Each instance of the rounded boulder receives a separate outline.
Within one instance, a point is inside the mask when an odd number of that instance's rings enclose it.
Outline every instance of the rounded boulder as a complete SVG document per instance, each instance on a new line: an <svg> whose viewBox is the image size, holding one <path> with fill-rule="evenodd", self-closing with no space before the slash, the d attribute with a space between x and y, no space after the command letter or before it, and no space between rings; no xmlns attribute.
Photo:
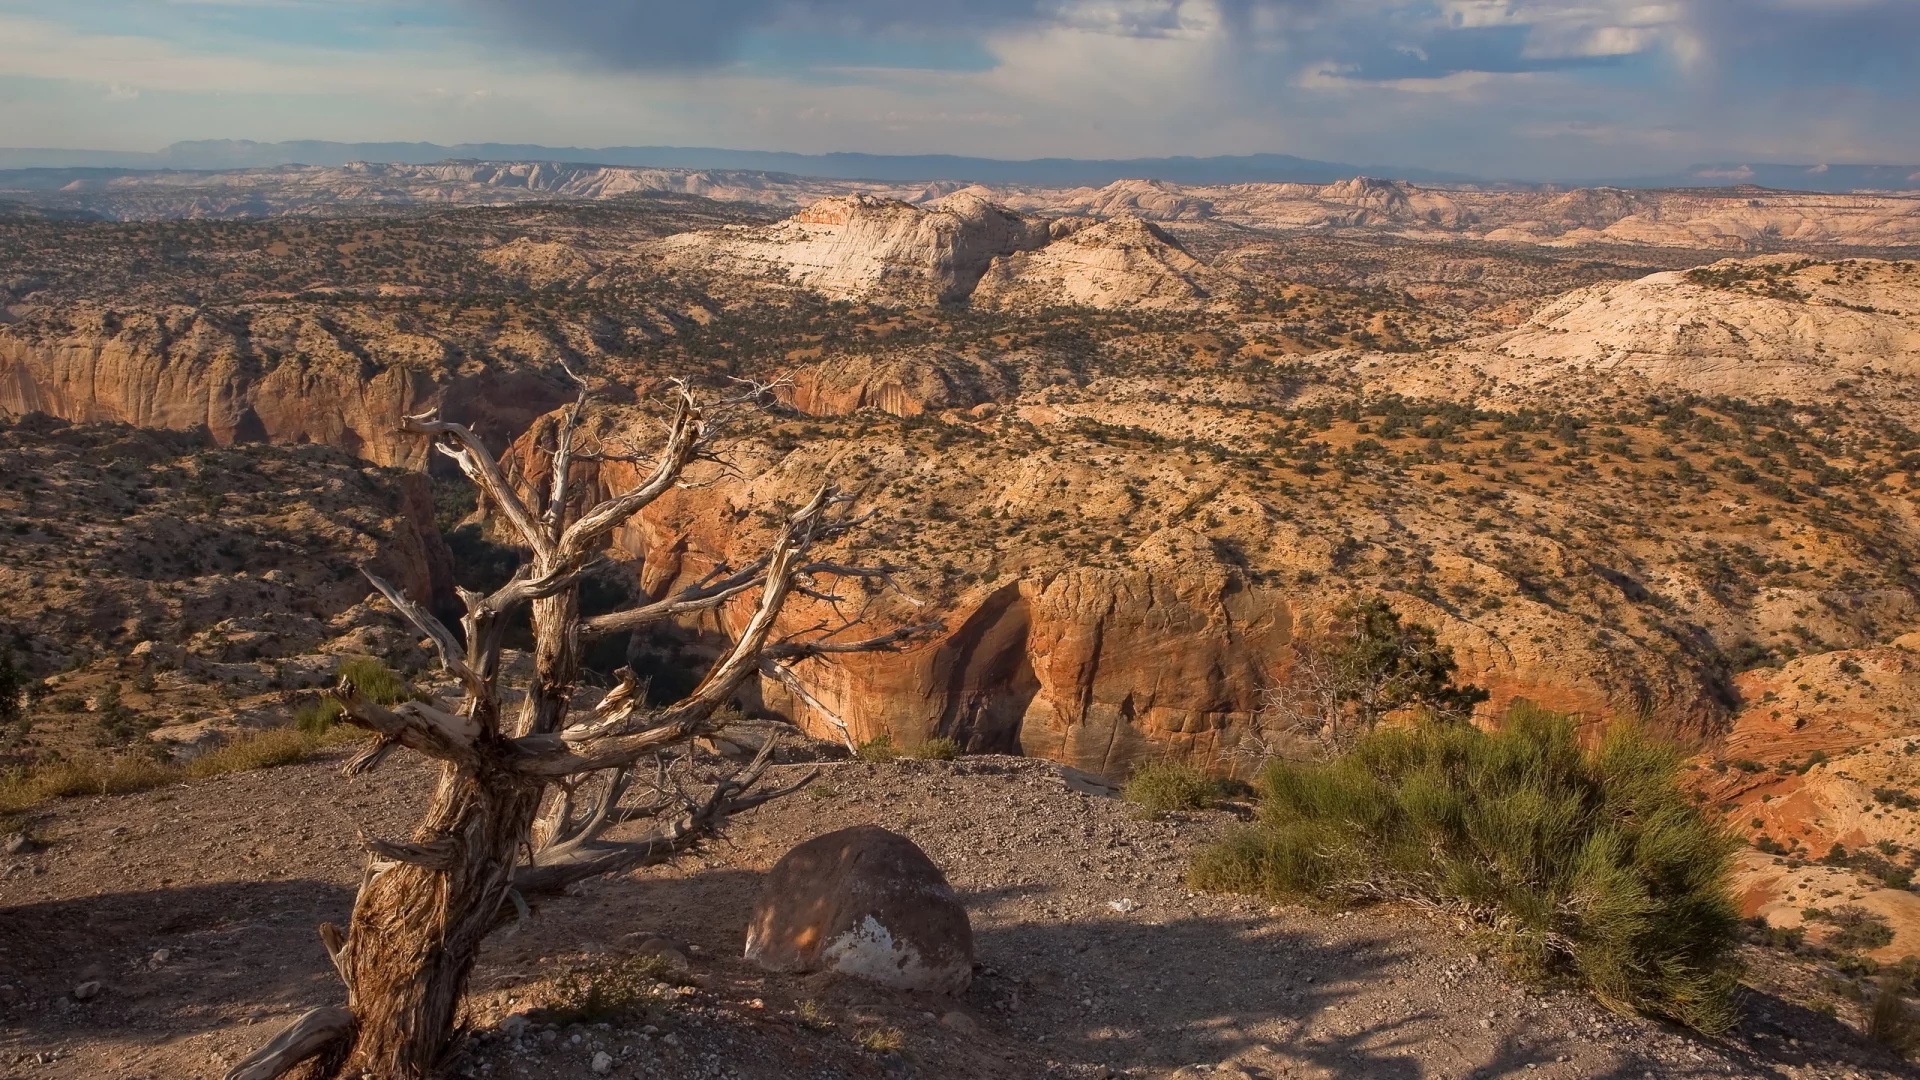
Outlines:
<svg viewBox="0 0 1920 1080"><path fill-rule="evenodd" d="M879 827L857 826L810 839L787 852L768 873L748 930L745 957L766 970L784 972L836 971L902 990L957 994L970 983L973 960L972 934L966 912L938 867L910 839Z"/></svg>

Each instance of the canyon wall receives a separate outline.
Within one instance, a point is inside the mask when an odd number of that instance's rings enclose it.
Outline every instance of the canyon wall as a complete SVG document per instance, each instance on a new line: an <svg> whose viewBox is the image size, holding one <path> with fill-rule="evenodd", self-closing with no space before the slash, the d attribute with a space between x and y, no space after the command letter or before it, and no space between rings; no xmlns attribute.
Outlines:
<svg viewBox="0 0 1920 1080"><path fill-rule="evenodd" d="M257 316L247 327L234 327L193 309L150 312L75 311L64 334L23 336L0 326L0 414L40 412L74 421L120 421L138 426L183 430L205 426L220 445L237 442L314 443L337 446L378 464L422 468L427 450L421 440L399 432L398 417L437 408L500 445L566 398L563 390L535 373L482 365L458 366L442 344L428 337L384 337L378 348L397 354L383 357L319 319L296 315Z"/></svg>
<svg viewBox="0 0 1920 1080"><path fill-rule="evenodd" d="M1118 778L1139 761L1173 757L1226 774L1247 774L1258 760L1259 718L1267 689L1288 679L1298 635L1327 623L1345 595L1322 587L1260 587L1232 566L1189 559L1153 558L1130 570L1076 568L1015 572L923 609L887 608L851 637L931 615L944 621L938 633L906 650L804 662L796 671L817 706L764 679L756 704L823 738L860 742L885 734L903 748L946 735L969 751L1038 755ZM1409 620L1434 625L1460 662L1460 677L1492 692L1481 714L1490 720L1520 697L1595 720L1645 715L1686 738L1717 732L1728 714L1724 694L1696 673L1624 637L1598 653L1573 628L1542 622L1496 636L1412 595L1391 593L1388 600ZM774 498L798 496L768 472L750 478L676 490L662 498L612 537L616 553L638 564L640 588L655 599L699 579L719 564L739 565L755 557L766 536L740 528L752 508ZM610 493L638 482L634 465L612 461L583 477L584 485ZM730 639L751 615L751 603L739 602L698 621L703 629ZM544 484L542 459L523 438L511 456L519 483ZM796 632L831 619L825 607L797 597L782 622Z"/></svg>

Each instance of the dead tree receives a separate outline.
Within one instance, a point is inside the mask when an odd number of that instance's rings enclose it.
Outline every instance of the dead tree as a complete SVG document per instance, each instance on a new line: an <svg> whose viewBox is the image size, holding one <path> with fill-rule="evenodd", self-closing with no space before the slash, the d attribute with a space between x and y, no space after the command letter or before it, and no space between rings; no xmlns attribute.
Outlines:
<svg viewBox="0 0 1920 1080"><path fill-rule="evenodd" d="M532 557L507 584L488 595L459 590L465 609L460 636L384 581L368 575L377 589L430 639L465 696L456 709L418 702L383 708L346 681L329 691L344 707L344 719L378 736L346 769L365 773L398 747L441 764L430 805L407 841L364 838L370 852L349 925L322 924L319 931L346 988L346 1005L311 1011L227 1074L227 1080L269 1080L305 1066L307 1076L412 1080L430 1075L449 1047L457 1008L481 942L494 930L527 910L525 897L558 891L583 879L660 862L718 828L730 815L796 790L761 788L774 743L769 738L755 759L693 796L678 784L655 783L652 802L626 806L638 766L715 729L715 715L751 677L793 678L792 665L837 654L899 647L927 628L911 625L863 640L841 640L856 619L778 639L775 625L795 592L834 601L833 578L884 577L887 571L813 561L812 548L860 524L842 511L849 499L826 486L786 518L763 555L740 568L725 567L661 600L614 614L582 618L576 592L610 532L681 482L685 469L708 450L715 427L683 387L650 472L635 487L595 502L573 490L575 467L592 456L575 446L586 393L564 413L556 429L544 506L529 506L509 483L494 457L467 428L423 414L404 423L453 459ZM738 636L687 698L650 708L630 670L590 708L573 709L585 641L731 603L752 604ZM524 605L532 605L533 673L515 717L502 716L501 653L509 618ZM634 840L611 841L607 830L641 818L656 822L651 832Z"/></svg>

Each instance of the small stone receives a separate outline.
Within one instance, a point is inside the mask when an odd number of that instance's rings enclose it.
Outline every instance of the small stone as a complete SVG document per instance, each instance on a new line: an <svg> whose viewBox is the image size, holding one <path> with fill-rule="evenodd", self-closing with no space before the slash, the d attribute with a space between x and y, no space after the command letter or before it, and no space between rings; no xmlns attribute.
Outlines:
<svg viewBox="0 0 1920 1080"><path fill-rule="evenodd" d="M73 989L72 994L73 998L78 1001L88 1001L98 996L102 988L100 982L94 980L90 980L81 983Z"/></svg>
<svg viewBox="0 0 1920 1080"><path fill-rule="evenodd" d="M171 950L164 948L155 951L151 956L151 962L156 966L166 964L171 958Z"/></svg>
<svg viewBox="0 0 1920 1080"><path fill-rule="evenodd" d="M591 1070L597 1075L605 1075L611 1073L614 1063L614 1057L605 1051L595 1052L591 1062Z"/></svg>
<svg viewBox="0 0 1920 1080"><path fill-rule="evenodd" d="M668 1033L662 1037L661 1041L667 1046L677 1048L680 1046L680 1041L674 1033Z"/></svg>
<svg viewBox="0 0 1920 1080"><path fill-rule="evenodd" d="M502 1033L511 1038L517 1038L526 1032L529 1025L529 1021L526 1015L520 1012L514 1012L503 1019L499 1026Z"/></svg>

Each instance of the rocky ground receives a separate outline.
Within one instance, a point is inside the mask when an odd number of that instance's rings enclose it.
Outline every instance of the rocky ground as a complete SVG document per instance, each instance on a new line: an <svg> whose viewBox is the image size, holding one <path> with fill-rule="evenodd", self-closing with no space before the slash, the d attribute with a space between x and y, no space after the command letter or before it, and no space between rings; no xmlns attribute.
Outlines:
<svg viewBox="0 0 1920 1080"><path fill-rule="evenodd" d="M1519 985L1440 920L1416 911L1380 907L1341 916L1187 891L1183 875L1190 851L1234 819L1227 810L1145 821L1098 783L1036 760L977 756L953 762L829 763L809 791L742 816L723 841L673 864L590 883L490 941L464 1010L472 1033L453 1076L559 1078L601 1075L682 1078L1244 1078L1739 1077L1874 1077L1913 1072L1824 1013L1832 1003L1782 978L1746 995L1743 1025L1714 1040L1602 1009L1580 993ZM390 836L406 826L428 786L426 769L409 763L351 782L326 761L117 797L65 801L45 808L31 831L45 846L8 855L0 884L0 1076L25 1080L153 1080L217 1076L301 1009L336 1001L339 989L313 927L345 915L361 866L354 829ZM973 987L957 1000L904 995L830 975L767 975L737 960L760 875L796 841L858 822L882 825L913 837L946 871L971 913L980 964ZM583 980L611 980L642 951L662 951L679 974L651 966L629 1013L559 1025L549 1011ZM1762 975L1778 964L1754 948Z"/></svg>

